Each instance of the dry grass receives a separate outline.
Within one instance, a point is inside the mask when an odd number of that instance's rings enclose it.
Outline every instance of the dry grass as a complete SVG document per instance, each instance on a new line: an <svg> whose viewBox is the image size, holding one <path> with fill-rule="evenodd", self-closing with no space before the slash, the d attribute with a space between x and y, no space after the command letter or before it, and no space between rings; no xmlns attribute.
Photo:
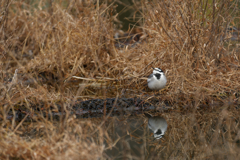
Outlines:
<svg viewBox="0 0 240 160"><path fill-rule="evenodd" d="M167 143L161 143L155 150L154 156L174 159L212 159L214 155L224 158L234 159L239 157L237 152L239 135L239 110L235 108L240 105L239 96L240 82L239 61L240 57L239 49L231 47L233 45L240 46L231 42L225 43L222 39L226 38L227 26L239 21L235 16L238 10L237 2L222 0L213 4L209 1L164 1L142 2L139 8L144 18L142 28L144 34L149 36L135 48L115 49L113 36L116 30L113 24L113 15L114 5L101 4L100 6L93 2L80 2L71 1L63 6L56 2L46 1L34 2L34 4L10 0L3 0L1 4L0 39L0 103L2 120L0 130L0 154L1 158L46 159L64 159L68 158L77 159L95 159L103 156L104 146L104 138L109 146L114 144L104 127L99 121L78 121L71 117L55 124L44 119L26 125L5 119L8 112L23 107L31 111L31 105L38 104L44 101L46 109L58 102L70 106L76 98L84 100L93 98L120 97L141 97L151 94L146 92L146 78L151 72L151 66L159 67L165 71L168 79L167 87L163 90L158 98L171 104L175 109L166 113L170 127L167 133ZM35 133L25 136L35 130L42 134L32 138ZM219 128L226 128L227 132L218 132ZM72 76L82 77L81 81L72 77ZM223 136L223 140L217 140L219 136ZM17 68L17 76L13 76ZM88 134L94 131L96 134Z"/></svg>

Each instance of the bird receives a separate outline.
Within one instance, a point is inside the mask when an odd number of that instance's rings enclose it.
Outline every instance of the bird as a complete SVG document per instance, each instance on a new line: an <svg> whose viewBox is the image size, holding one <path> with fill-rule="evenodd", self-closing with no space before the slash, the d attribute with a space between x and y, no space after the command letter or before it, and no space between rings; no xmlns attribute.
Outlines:
<svg viewBox="0 0 240 160"><path fill-rule="evenodd" d="M166 86L167 80L167 79L163 71L159 68L153 68L153 73L149 76L147 80L148 86L151 90L156 90L154 91L162 89Z"/></svg>
<svg viewBox="0 0 240 160"><path fill-rule="evenodd" d="M148 119L148 127L154 134L154 138L159 139L161 139L163 135L164 135L166 131L168 126L166 121L163 117L157 116L153 116L147 113L144 113L145 115Z"/></svg>

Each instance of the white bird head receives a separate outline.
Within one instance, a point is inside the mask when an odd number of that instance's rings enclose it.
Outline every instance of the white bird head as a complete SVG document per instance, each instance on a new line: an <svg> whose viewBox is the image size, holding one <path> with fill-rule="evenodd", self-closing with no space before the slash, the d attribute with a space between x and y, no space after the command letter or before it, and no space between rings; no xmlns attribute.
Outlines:
<svg viewBox="0 0 240 160"><path fill-rule="evenodd" d="M160 73L160 74L164 72L159 68L153 68L153 74Z"/></svg>

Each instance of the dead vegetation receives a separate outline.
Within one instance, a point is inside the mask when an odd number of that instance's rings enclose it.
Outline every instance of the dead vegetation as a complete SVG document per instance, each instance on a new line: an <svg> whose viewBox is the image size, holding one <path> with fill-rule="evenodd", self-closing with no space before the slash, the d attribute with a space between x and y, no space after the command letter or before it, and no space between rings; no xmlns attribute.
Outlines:
<svg viewBox="0 0 240 160"><path fill-rule="evenodd" d="M156 157L179 159L212 159L215 155L221 159L226 158L235 159L239 156L237 152L239 140L239 93L240 85L239 58L239 43L228 41L229 27L240 21L236 17L239 10L238 1L223 0L219 1L154 1L148 2L142 1L141 6L133 6L142 13L143 17L141 29L146 38L133 48L118 49L114 47L114 35L116 30L113 23L114 17L113 13L114 5L87 1L56 2L48 1L25 1L3 0L1 4L0 17L0 105L1 109L0 146L0 154L1 158L44 159L66 159L66 157L74 159L95 159L103 156L104 149L115 144L109 137L108 132L102 123L88 120L80 123L73 118L63 119L57 124L44 120L24 125L18 122L7 120L7 115L10 110L15 111L23 106L30 110L32 104L45 103L47 108L59 101L64 107L77 99L84 100L94 98L119 97L141 97L152 94L147 91L146 78L152 71L151 67L159 67L164 70L168 79L167 87L160 92L159 99L169 102L174 107L173 111L166 113L170 127L167 133L166 143L159 144L155 149L152 159ZM36 137L26 136L30 130L43 133ZM215 137L223 137L222 141ZM218 131L219 127L226 130ZM107 138L108 146L104 142ZM81 77L77 79L72 76ZM92 132L96 134L88 134Z"/></svg>

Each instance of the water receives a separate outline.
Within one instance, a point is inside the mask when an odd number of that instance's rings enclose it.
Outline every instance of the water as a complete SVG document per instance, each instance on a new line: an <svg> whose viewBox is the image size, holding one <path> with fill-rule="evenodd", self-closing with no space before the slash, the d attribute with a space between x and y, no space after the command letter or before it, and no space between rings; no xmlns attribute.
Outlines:
<svg viewBox="0 0 240 160"><path fill-rule="evenodd" d="M144 157L148 157L151 156L150 151L154 150L155 148L155 144L161 145L162 141L165 141L164 138L158 140L153 137L153 132L149 129L148 124L148 118L143 115L137 115L139 116L135 116L126 118L118 118L116 117L112 118L111 123L107 128L110 127L109 132L108 132L111 138L114 145L113 146L106 149L105 154L111 159L140 159ZM106 145L107 147L107 141L106 143L105 141Z"/></svg>

